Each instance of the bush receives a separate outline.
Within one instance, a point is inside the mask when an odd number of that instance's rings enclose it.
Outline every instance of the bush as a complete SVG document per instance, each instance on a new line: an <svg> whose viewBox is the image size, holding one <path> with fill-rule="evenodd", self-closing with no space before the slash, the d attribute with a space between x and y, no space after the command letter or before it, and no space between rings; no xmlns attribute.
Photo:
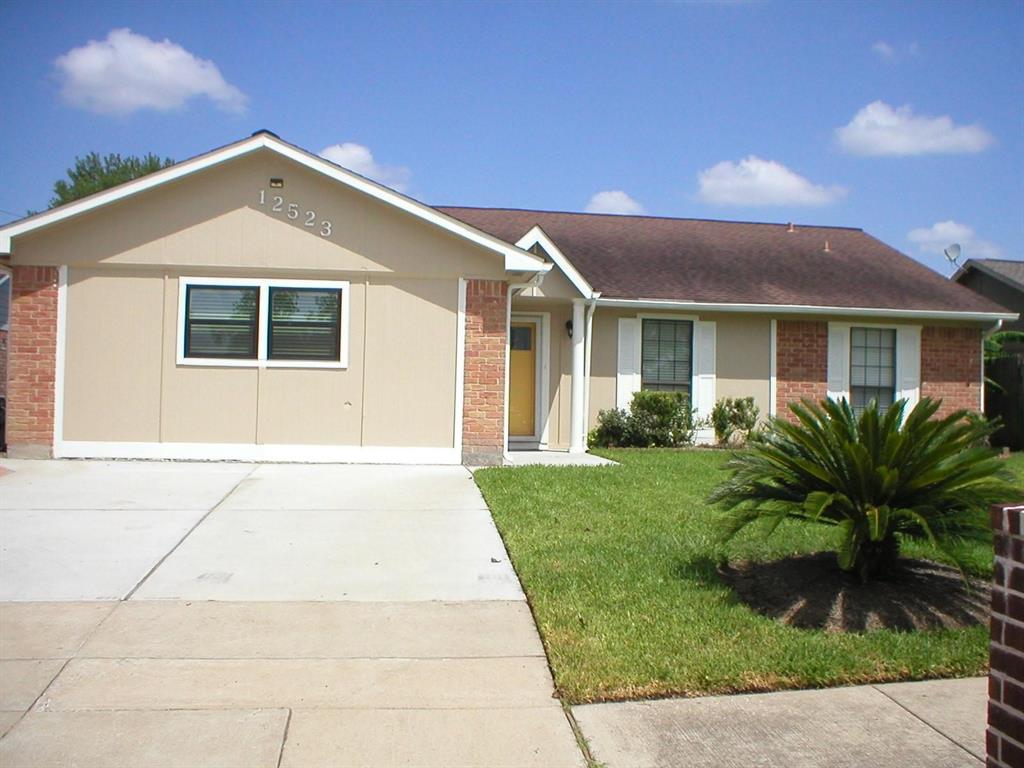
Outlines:
<svg viewBox="0 0 1024 768"><path fill-rule="evenodd" d="M690 406L689 398L685 393L641 391L634 394L629 411L618 409L602 410L599 414L597 427L589 434L588 443L594 447L676 447L690 444L693 439L694 429L693 410Z"/></svg>
<svg viewBox="0 0 1024 768"><path fill-rule="evenodd" d="M759 415L759 409L755 404L753 396L738 399L726 398L718 400L711 412L711 422L715 432L717 442L722 445L726 445L736 442L741 444L746 442L757 423Z"/></svg>
<svg viewBox="0 0 1024 768"><path fill-rule="evenodd" d="M722 535L726 540L754 521L762 521L769 536L785 518L836 527L838 563L842 570L856 573L864 583L895 571L902 539L924 540L959 566L953 544L963 538L987 539L988 533L986 509L992 503L1010 501L1017 493L1012 485L998 478L1002 463L982 443L992 426L968 418L966 410L933 420L940 403L924 397L904 419L906 400L899 400L881 415L875 403L858 418L845 400L790 405L798 423L772 418L767 429L750 440L750 449L733 457L726 465L732 476L713 491L708 501L724 506Z"/></svg>

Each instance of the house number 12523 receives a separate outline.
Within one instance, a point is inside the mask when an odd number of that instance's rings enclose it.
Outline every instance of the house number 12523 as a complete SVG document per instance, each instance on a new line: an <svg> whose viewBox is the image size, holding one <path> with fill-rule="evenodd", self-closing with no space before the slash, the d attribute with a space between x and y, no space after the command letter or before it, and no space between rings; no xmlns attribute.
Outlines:
<svg viewBox="0 0 1024 768"><path fill-rule="evenodd" d="M260 189L259 194L259 205L264 206L269 205L272 212L283 214L287 218L293 220L301 220L302 225L316 231L323 237L331 237L333 230L333 226L330 220L322 219L318 221L316 212L312 210L302 210L298 203L285 201L283 197L279 195L268 196L265 189Z"/></svg>

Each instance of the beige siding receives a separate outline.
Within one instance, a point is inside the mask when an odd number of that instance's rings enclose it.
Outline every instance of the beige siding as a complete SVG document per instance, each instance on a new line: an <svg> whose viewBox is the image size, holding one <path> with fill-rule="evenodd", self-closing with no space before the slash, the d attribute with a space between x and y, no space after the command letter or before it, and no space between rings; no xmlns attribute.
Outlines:
<svg viewBox="0 0 1024 768"><path fill-rule="evenodd" d="M14 256L19 264L103 264L230 268L258 268L262 270L326 270L400 274L404 276L454 277L459 275L504 278L502 257L266 150L210 169L201 174L178 180L19 238ZM293 221L257 201L260 188L299 205L300 217ZM328 218L334 227L329 239L304 226L305 210L315 210L317 223ZM273 191L267 184L270 177L284 178L285 188Z"/></svg>
<svg viewBox="0 0 1024 768"><path fill-rule="evenodd" d="M433 446L453 444L457 315L458 291L456 282L397 280L387 284L370 284L366 322L365 405L363 444L378 446Z"/></svg>
<svg viewBox="0 0 1024 768"><path fill-rule="evenodd" d="M769 416L771 363L770 330L770 319L765 316L735 314L702 317L702 319L716 320L716 398L729 398L753 397L762 417Z"/></svg>
<svg viewBox="0 0 1024 768"><path fill-rule="evenodd" d="M69 440L159 441L160 416L163 280L159 277L129 274L106 277L94 270L77 269L69 271L64 417L64 436Z"/></svg>
<svg viewBox="0 0 1024 768"><path fill-rule="evenodd" d="M454 439L455 358L458 280L410 280L378 278L368 282L353 282L346 300L350 301L350 361L347 370L191 366L177 364L179 275L148 269L122 270L73 268L69 271L67 356L65 386L65 440L88 441L231 443L452 447Z"/></svg>

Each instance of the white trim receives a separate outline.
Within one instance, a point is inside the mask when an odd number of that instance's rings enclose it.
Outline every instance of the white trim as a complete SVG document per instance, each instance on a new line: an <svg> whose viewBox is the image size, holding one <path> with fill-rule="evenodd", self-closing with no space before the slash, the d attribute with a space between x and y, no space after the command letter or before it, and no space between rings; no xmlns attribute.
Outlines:
<svg viewBox="0 0 1024 768"><path fill-rule="evenodd" d="M691 407L695 409L697 420L706 423L695 431L694 440L695 444L715 444L715 434L709 420L717 398L717 325L716 321L699 320L692 323L692 363Z"/></svg>
<svg viewBox="0 0 1024 768"><path fill-rule="evenodd" d="M89 211L261 149L267 149L436 226L472 242L504 257L506 271L543 271L544 260L475 228L459 220L299 148L267 133L260 133L249 138L182 162L132 181L0 228L0 253L11 253L12 238Z"/></svg>
<svg viewBox="0 0 1024 768"><path fill-rule="evenodd" d="M464 399L465 367L466 321L467 279L460 276L458 280L458 295L456 335L456 362L455 405L453 443L455 451L461 458L463 437Z"/></svg>
<svg viewBox="0 0 1024 768"><path fill-rule="evenodd" d="M503 412L503 422L502 453L504 460L508 460L509 442L509 394L510 378L509 374L510 352L510 336L512 301L514 289L522 286L509 285L507 291L505 337L504 353Z"/></svg>
<svg viewBox="0 0 1024 768"><path fill-rule="evenodd" d="M585 370L585 302L583 298L573 299L572 310L573 335L571 339L571 379L569 453L585 453L587 449L586 440L586 421L584 412Z"/></svg>
<svg viewBox="0 0 1024 768"><path fill-rule="evenodd" d="M936 310L917 310L798 305L719 303L707 303L652 299L628 299L598 298L599 306L656 310L661 309L688 310L694 312L722 312L812 315L862 316L867 317L975 321L1014 320L1018 315L1010 313L963 312Z"/></svg>
<svg viewBox="0 0 1024 768"><path fill-rule="evenodd" d="M516 242L516 246L526 251L535 245L540 245L583 297L590 298L594 296L594 292L591 286L539 225L535 225L521 238Z"/></svg>
<svg viewBox="0 0 1024 768"><path fill-rule="evenodd" d="M769 396L768 413L769 417L773 417L777 415L777 320L773 317L770 321L770 327L769 348L770 352L769 369Z"/></svg>
<svg viewBox="0 0 1024 768"><path fill-rule="evenodd" d="M63 440L65 371L67 323L68 266L64 265L58 268L56 333L55 342L54 401L53 424L53 440L55 445Z"/></svg>
<svg viewBox="0 0 1024 768"><path fill-rule="evenodd" d="M383 446L317 445L149 442L60 441L54 445L54 456L60 458L138 459L220 461L330 463L425 464L437 464L452 465L461 463L461 455L456 449L447 447L389 447Z"/></svg>
<svg viewBox="0 0 1024 768"><path fill-rule="evenodd" d="M510 318L510 323L522 322L533 323L536 329L537 361L535 375L535 429L533 435L521 436L508 435L509 443L525 443L540 449L545 449L548 443L549 431L550 356L550 312L513 312Z"/></svg>
<svg viewBox="0 0 1024 768"><path fill-rule="evenodd" d="M698 323L700 319L697 315L693 315L673 313L638 313L637 318L638 322L636 330L636 347L637 363L636 383L639 391L642 387L643 335L643 319L656 319L685 321L691 323L691 370L690 393L691 407L699 407L697 400L697 362L698 354L697 343ZM710 414L710 407L707 412Z"/></svg>
<svg viewBox="0 0 1024 768"><path fill-rule="evenodd" d="M180 276L178 280L179 293L176 332L176 364L182 366L215 367L333 369L347 369L349 364L349 340L351 293L349 281L287 279L222 278L218 277L196 277ZM185 356L185 312L187 287L198 285L214 285L248 287L257 287L259 291L257 334L257 359L190 358ZM320 288L340 290L342 295L339 334L339 361L268 360L269 292L269 288Z"/></svg>

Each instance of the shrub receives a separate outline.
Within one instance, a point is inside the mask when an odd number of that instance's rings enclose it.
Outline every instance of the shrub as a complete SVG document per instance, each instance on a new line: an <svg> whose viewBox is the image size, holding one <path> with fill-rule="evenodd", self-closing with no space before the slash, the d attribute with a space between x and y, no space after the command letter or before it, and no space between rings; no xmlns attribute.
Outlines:
<svg viewBox="0 0 1024 768"><path fill-rule="evenodd" d="M715 431L716 439L719 444L726 445L734 442L745 443L756 425L759 415L759 410L754 401L754 397L736 398L725 398L717 401L711 413L711 423Z"/></svg>
<svg viewBox="0 0 1024 768"><path fill-rule="evenodd" d="M602 410L599 414L597 427L590 433L588 441L591 446L610 447L676 447L692 443L694 431L693 410L690 406L689 398L685 393L673 392L640 391L634 394L629 411L621 409Z"/></svg>
<svg viewBox="0 0 1024 768"><path fill-rule="evenodd" d="M968 420L966 410L933 420L940 403L924 397L904 419L906 400L897 401L882 416L874 403L857 418L847 401L791 405L798 424L772 418L767 428L751 440L750 449L733 457L726 465L732 476L713 491L708 500L724 507L722 535L726 540L751 523L762 520L767 536L786 518L835 526L839 531L838 562L841 569L855 573L865 582L894 571L903 538L925 540L960 568L960 563L949 545L963 538L984 538L987 534L985 509L991 504L1014 497L1014 487L997 477L1002 463L981 443L993 427L983 422Z"/></svg>

